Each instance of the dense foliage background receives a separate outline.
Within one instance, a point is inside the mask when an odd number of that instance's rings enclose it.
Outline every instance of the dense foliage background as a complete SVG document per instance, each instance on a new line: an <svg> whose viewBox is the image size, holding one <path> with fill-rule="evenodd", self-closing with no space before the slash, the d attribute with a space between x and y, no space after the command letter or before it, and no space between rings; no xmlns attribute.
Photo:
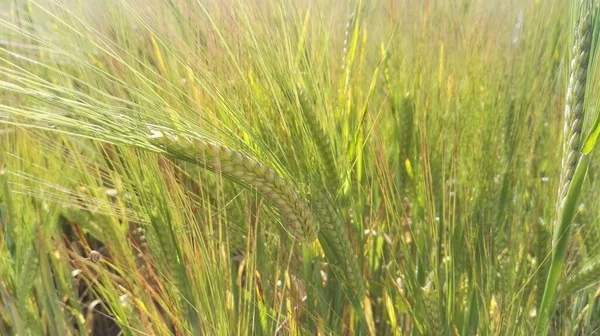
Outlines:
<svg viewBox="0 0 600 336"><path fill-rule="evenodd" d="M537 326L539 333L592 335L600 328L600 246L598 161L593 158L577 202L563 267L558 268L558 289L551 306L542 300L550 274L563 150L566 96L577 23L588 11L594 24L596 8L565 0L354 1L46 0L10 0L0 8L0 335L250 335L343 335L532 334ZM584 133L589 133L597 108L597 73L592 50L586 90ZM289 218L314 218L301 222L307 228L320 228L318 240L310 240ZM543 303L551 316L539 314Z"/></svg>

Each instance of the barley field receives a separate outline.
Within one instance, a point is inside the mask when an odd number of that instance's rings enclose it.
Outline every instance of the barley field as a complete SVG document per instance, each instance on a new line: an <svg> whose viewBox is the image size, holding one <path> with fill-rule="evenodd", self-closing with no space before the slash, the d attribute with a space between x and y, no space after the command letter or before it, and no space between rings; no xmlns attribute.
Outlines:
<svg viewBox="0 0 600 336"><path fill-rule="evenodd" d="M600 163L593 153L600 128L600 70L597 65L600 0L3 0L0 6L0 335L600 335Z"/></svg>

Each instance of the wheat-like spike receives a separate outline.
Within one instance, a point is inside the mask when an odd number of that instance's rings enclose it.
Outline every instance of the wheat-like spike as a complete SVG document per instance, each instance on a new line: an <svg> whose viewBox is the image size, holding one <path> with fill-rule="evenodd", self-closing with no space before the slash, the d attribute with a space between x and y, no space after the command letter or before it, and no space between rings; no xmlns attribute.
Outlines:
<svg viewBox="0 0 600 336"><path fill-rule="evenodd" d="M291 227L292 234L299 240L303 242L310 242L317 238L317 226L310 205L289 182L272 169L264 165L255 159L242 153L219 144L199 139L183 138L160 132L155 132L150 138L152 144L163 149L165 153L175 158L202 165L208 169L220 172L236 181L254 188L266 197L279 211L281 215Z"/></svg>
<svg viewBox="0 0 600 336"><path fill-rule="evenodd" d="M365 294L365 289L360 268L356 255L349 237L337 211L333 208L327 200L321 197L313 203L313 209L319 220L320 224L320 237L326 240L336 259L335 261L342 269L341 275L348 285L352 292L348 296L355 302L361 302Z"/></svg>
<svg viewBox="0 0 600 336"><path fill-rule="evenodd" d="M562 164L556 211L556 219L552 245L552 258L540 307L540 312L536 324L535 335L547 335L550 320L556 306L558 285L561 278L567 256L567 251L572 229L572 221L576 211L576 205L589 164L589 156L582 157L580 151L582 126L584 114L584 102L593 30L589 11L580 21L575 24L575 36L565 108L565 121Z"/></svg>
<svg viewBox="0 0 600 336"><path fill-rule="evenodd" d="M589 265L582 270L571 278L568 284L566 292L571 293L575 292L592 285L600 281L600 260L597 261Z"/></svg>
<svg viewBox="0 0 600 336"><path fill-rule="evenodd" d="M431 287L427 287L422 289L422 293L423 301L424 306L426 315L429 320L427 327L427 331L433 333L438 333L442 330L442 315L439 304L439 300L435 291Z"/></svg>
<svg viewBox="0 0 600 336"><path fill-rule="evenodd" d="M326 175L327 181L332 188L331 191L335 193L340 185L339 178L336 167L334 156L329 139L325 131L319 122L309 102L308 98L304 92L300 91L300 104L312 136L314 137L322 162L325 167L324 171Z"/></svg>
<svg viewBox="0 0 600 336"><path fill-rule="evenodd" d="M560 180L557 209L558 211L563 207L570 184L581 155L580 151L581 141L581 135L584 112L584 100L592 37L591 18L588 13L575 27L575 37L576 41L573 47L573 56L570 66L571 68L566 99L563 148L562 167L562 172Z"/></svg>

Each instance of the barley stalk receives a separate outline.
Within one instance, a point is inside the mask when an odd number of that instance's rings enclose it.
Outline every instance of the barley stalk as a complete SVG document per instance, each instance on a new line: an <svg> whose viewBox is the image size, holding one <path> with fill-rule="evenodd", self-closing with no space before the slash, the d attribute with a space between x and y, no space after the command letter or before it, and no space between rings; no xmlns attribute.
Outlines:
<svg viewBox="0 0 600 336"><path fill-rule="evenodd" d="M549 262L546 260L549 243L551 239L550 231L549 233L544 224L541 220L535 224L535 255L540 267L536 274L536 283L535 296L536 304L540 305L543 297L546 277Z"/></svg>
<svg viewBox="0 0 600 336"><path fill-rule="evenodd" d="M415 121L415 103L410 93L407 93L402 99L399 110L400 114L396 117L399 124L399 136L403 138L399 141L403 144L400 148L400 159L403 164L408 161L413 163L415 162L413 153ZM407 170L403 170L400 176L400 185L402 188L407 189L410 180L410 176Z"/></svg>
<svg viewBox="0 0 600 336"><path fill-rule="evenodd" d="M204 166L208 169L220 172L237 181L254 188L266 197L277 209L291 227L291 233L299 240L303 242L311 242L316 238L317 226L310 205L289 182L280 176L277 172L254 159L242 153L219 144L197 139L177 137L170 134L166 135L160 132L156 132L150 139L151 143L161 148L170 156Z"/></svg>

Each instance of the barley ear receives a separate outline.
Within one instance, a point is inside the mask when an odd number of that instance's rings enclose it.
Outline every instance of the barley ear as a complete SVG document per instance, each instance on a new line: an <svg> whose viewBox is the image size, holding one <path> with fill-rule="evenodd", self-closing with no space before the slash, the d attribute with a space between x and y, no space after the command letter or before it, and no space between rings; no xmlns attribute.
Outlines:
<svg viewBox="0 0 600 336"><path fill-rule="evenodd" d="M575 36L576 40L573 50L573 56L570 66L570 76L567 91L565 111L565 121L563 131L563 155L562 159L560 180L557 207L557 212L563 207L568 190L581 154L581 136L584 113L584 102L586 87L592 37L591 17L588 13L575 28Z"/></svg>
<svg viewBox="0 0 600 336"><path fill-rule="evenodd" d="M282 177L278 173L254 159L242 153L219 144L195 138L177 137L171 134L164 134L160 132L155 132L150 138L151 143L155 146L162 149L164 153L174 158L194 163L212 171L217 171L230 178L236 182L255 189L261 193L270 203L276 207L289 226L293 236L301 242L310 242L316 239L317 233L317 226L309 203L300 194L291 183Z"/></svg>
<svg viewBox="0 0 600 336"><path fill-rule="evenodd" d="M600 260L596 260L596 261L587 266L580 271L576 274L570 279L566 288L566 293L570 294L600 282Z"/></svg>
<svg viewBox="0 0 600 336"><path fill-rule="evenodd" d="M584 115L584 102L587 80L587 76L593 31L592 18L588 11L575 26L575 35L565 110L565 120L562 164L556 211L556 220L552 244L552 257L540 309L540 313L536 325L536 335L546 335L557 301L557 290L563 271L571 233L572 223L576 209L576 203L582 187L589 163L589 155L581 155L581 134Z"/></svg>
<svg viewBox="0 0 600 336"><path fill-rule="evenodd" d="M326 182L330 187L331 192L335 193L340 186L340 182L338 172L335 161L335 156L333 152L329 138L318 119L314 110L314 106L310 103L306 93L300 91L299 97L300 105L311 134L317 147L320 159L325 167L324 170L325 176L327 180Z"/></svg>
<svg viewBox="0 0 600 336"><path fill-rule="evenodd" d="M313 209L318 218L320 225L319 239L326 250L330 250L328 257L330 264L341 267L339 275L347 286L350 292L346 294L354 304L360 305L365 295L365 289L360 265L350 239L339 214L328 199L320 194L316 194L313 199Z"/></svg>

